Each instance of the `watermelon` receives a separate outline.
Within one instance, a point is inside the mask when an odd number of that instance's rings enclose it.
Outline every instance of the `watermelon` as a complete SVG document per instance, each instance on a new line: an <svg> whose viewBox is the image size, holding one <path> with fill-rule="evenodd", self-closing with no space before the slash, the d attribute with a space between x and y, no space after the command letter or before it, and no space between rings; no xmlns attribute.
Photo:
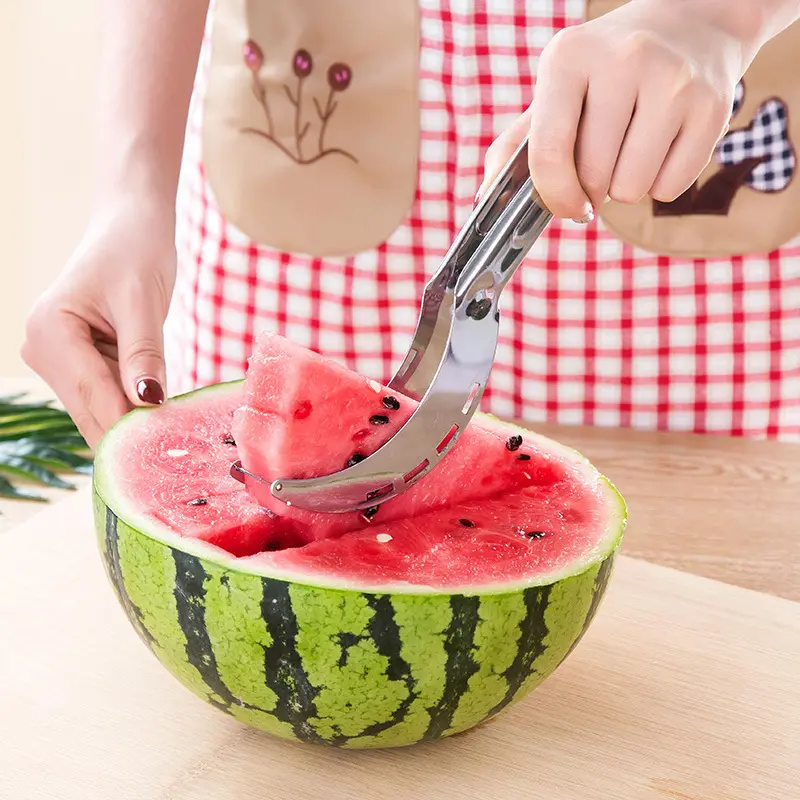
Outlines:
<svg viewBox="0 0 800 800"><path fill-rule="evenodd" d="M216 385L175 399L161 408L134 410L109 431L97 450L94 474L94 509L99 544L106 572L130 623L153 654L191 691L241 722L285 739L350 748L394 747L433 740L469 730L524 698L565 660L590 625L603 596L626 525L626 505L611 483L578 453L532 432L478 415L438 468L404 494L381 505L375 513L317 514L285 506L255 481L244 485L229 475L234 460L265 477L304 477L338 470L357 453L365 456L389 437L414 409L413 402L275 336L262 337L245 382Z"/></svg>
<svg viewBox="0 0 800 800"><path fill-rule="evenodd" d="M335 472L377 450L406 422L416 408L416 403L293 343L269 331L258 337L256 354L250 360L243 407L236 411L231 431L240 445L240 458L247 471L270 482L279 478L309 478ZM480 424L468 427L457 442L458 457L445 456L437 467L435 480L421 480L397 497L371 509L371 513L325 514L290 507L272 495L268 483L246 478L247 490L264 506L291 523L294 533L307 541L324 538L373 523L412 518L429 511L466 501L475 501L535 486L544 491L563 482L569 466L561 460L534 454L523 436L515 447L517 432L484 417ZM333 432L321 441L321 431Z"/></svg>

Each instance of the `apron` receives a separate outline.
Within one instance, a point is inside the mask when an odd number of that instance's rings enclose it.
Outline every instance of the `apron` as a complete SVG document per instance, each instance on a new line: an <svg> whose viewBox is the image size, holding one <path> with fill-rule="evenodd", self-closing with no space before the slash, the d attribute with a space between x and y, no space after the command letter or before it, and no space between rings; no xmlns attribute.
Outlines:
<svg viewBox="0 0 800 800"><path fill-rule="evenodd" d="M414 329L423 287L471 211L486 148L530 103L540 52L560 29L616 8L616 0L437 0L215 0L211 10L189 119L178 200L178 281L165 333L171 394L243 376L256 334L266 327L380 381L387 381L404 355ZM606 205L590 226L554 220L501 297L501 333L497 358L481 409L501 417L558 423L686 431L800 441L800 184L795 147L800 145L800 58L800 25L795 25L765 48L739 86L730 130L699 182L672 204Z"/></svg>

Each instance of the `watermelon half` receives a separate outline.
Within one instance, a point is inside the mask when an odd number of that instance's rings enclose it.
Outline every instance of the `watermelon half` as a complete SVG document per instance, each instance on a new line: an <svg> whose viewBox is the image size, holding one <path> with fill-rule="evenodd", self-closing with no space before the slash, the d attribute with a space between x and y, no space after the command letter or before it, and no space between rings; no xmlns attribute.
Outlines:
<svg viewBox="0 0 800 800"><path fill-rule="evenodd" d="M466 731L521 699L546 678L575 647L595 615L626 527L626 507L615 488L576 452L526 430L479 415L437 469L405 493L368 514L315 514L288 507L264 493L262 484L244 486L230 476L230 464L241 457L244 467L266 477L300 477L338 470L356 453L371 453L413 410L413 403L279 337L262 336L245 383L222 384L185 395L158 409L133 411L110 430L98 448L94 474L94 504L97 533L106 570L129 620L149 649L190 690L238 720L283 738L355 748L402 746Z"/></svg>

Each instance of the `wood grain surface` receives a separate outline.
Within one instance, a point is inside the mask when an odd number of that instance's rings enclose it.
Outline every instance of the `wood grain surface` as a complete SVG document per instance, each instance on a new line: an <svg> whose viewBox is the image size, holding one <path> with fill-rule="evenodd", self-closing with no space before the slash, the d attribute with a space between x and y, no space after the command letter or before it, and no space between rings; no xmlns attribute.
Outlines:
<svg viewBox="0 0 800 800"><path fill-rule="evenodd" d="M357 753L283 743L243 727L189 694L160 666L133 633L107 584L95 548L86 493L46 510L0 541L0 683L4 693L0 729L0 798L19 800L346 800L508 800L515 798L574 800L797 800L800 774L800 604L625 558L621 559L605 602L587 637L554 676L515 709L473 732L437 744L395 751Z"/></svg>
<svg viewBox="0 0 800 800"><path fill-rule="evenodd" d="M794 600L800 600L800 445L697 435L620 430L537 426L537 430L580 450L617 485L629 504L630 526L623 551L628 555L714 579Z"/></svg>

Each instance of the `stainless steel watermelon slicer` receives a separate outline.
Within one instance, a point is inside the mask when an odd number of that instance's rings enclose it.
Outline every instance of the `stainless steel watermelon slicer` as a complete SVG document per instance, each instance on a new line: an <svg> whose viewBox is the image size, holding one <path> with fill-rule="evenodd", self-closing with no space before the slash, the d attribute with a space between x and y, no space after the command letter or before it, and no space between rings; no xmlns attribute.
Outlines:
<svg viewBox="0 0 800 800"><path fill-rule="evenodd" d="M387 387L420 403L405 425L379 449L359 463L332 474L311 479L280 479L269 482L245 470L238 461L232 466L232 475L243 481L245 475L269 484L273 496L291 506L319 512L338 513L374 507L401 493L430 472L453 447L479 405L494 362L499 332L498 300L501 293L533 245L552 219L552 213L543 206L529 176L527 138L484 194L425 289L416 331L407 355Z"/></svg>

